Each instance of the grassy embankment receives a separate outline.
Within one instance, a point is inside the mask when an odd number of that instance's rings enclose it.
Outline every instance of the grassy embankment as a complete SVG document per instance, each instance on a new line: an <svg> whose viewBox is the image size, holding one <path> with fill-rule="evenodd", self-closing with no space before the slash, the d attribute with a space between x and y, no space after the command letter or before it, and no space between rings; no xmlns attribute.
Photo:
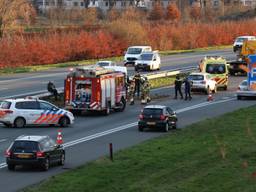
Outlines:
<svg viewBox="0 0 256 192"><path fill-rule="evenodd" d="M112 163L107 157L103 157L97 160L75 169L53 177L33 187L29 187L24 191L28 192L53 191L57 192L70 191L119 192L126 191L153 191L157 192L162 191L182 192L186 191L191 192L242 192L254 192L256 184L256 152L255 148L256 140L256 122L255 115L256 111L255 106L246 109L242 109L213 119L209 119L189 126L181 130L174 131L159 138L150 140L136 146L118 152L114 154L114 160Z"/></svg>
<svg viewBox="0 0 256 192"><path fill-rule="evenodd" d="M0 74L20 73L31 72L46 70L55 68L59 68L72 67L84 65L90 65L95 64L97 60L91 59L93 60L74 61L62 63L54 64L40 65L32 66L28 66L12 68L8 68L0 69ZM164 51L160 51L161 55L169 55L183 53L193 52L206 51L218 49L230 48L230 46L214 46L216 47L211 47L201 48L186 50L176 50ZM104 60L110 60L118 62L122 61L123 57L113 57L111 58L107 58Z"/></svg>

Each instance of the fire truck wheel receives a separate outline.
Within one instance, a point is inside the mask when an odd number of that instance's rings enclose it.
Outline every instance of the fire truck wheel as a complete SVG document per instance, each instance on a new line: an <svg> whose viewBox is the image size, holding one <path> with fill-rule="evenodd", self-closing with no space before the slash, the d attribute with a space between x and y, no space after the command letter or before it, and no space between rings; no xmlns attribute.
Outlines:
<svg viewBox="0 0 256 192"><path fill-rule="evenodd" d="M108 102L107 107L103 112L104 116L105 114L106 116L110 114L110 102L109 104Z"/></svg>
<svg viewBox="0 0 256 192"><path fill-rule="evenodd" d="M227 85L225 85L224 88L225 92L227 89Z"/></svg>

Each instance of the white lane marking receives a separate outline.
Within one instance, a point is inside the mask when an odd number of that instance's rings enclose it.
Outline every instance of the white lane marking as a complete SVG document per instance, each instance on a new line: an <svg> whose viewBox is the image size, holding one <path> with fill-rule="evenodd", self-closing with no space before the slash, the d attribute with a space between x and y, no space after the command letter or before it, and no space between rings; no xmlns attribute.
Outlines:
<svg viewBox="0 0 256 192"><path fill-rule="evenodd" d="M123 130L136 126L138 122L134 122L132 123L131 123L124 125L102 132L98 133L88 136L75 140L68 142L62 145L67 148L84 142L88 141L104 136ZM181 109L175 111L178 113L180 113L195 109L205 107L210 105L222 103L230 101L235 100L235 98L230 98L232 99L228 99L214 102L206 102L195 105ZM0 165L0 169L7 167L7 164L5 163L1 163Z"/></svg>
<svg viewBox="0 0 256 192"><path fill-rule="evenodd" d="M6 80L1 80L0 83L7 83L14 82L22 80L28 80L33 79L46 77L50 77L53 76L51 77L61 76L65 76L67 72L58 72L60 73L55 73L43 75L39 75L30 77L26 77L14 79Z"/></svg>
<svg viewBox="0 0 256 192"><path fill-rule="evenodd" d="M0 139L0 143L3 142L7 141L7 139Z"/></svg>
<svg viewBox="0 0 256 192"><path fill-rule="evenodd" d="M7 88L0 88L0 91L9 89Z"/></svg>

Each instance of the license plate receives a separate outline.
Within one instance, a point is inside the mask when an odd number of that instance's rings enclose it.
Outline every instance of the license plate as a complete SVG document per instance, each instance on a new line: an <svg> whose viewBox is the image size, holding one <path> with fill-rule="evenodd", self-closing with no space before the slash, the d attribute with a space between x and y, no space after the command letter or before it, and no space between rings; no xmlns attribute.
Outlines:
<svg viewBox="0 0 256 192"><path fill-rule="evenodd" d="M147 122L148 125L155 125L157 123L153 122Z"/></svg>
<svg viewBox="0 0 256 192"><path fill-rule="evenodd" d="M30 158L32 156L28 154L18 154L17 157L20 158Z"/></svg>

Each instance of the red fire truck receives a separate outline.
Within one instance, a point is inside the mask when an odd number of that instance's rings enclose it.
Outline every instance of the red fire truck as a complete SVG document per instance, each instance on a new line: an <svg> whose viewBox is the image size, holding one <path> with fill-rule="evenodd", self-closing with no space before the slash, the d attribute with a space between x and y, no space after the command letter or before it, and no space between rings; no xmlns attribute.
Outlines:
<svg viewBox="0 0 256 192"><path fill-rule="evenodd" d="M84 111L98 111L102 112L106 115L108 115L112 109L116 111L123 111L126 106L126 95L125 74L121 72L118 72L112 69L107 69L99 67L79 67L74 70L70 72L65 80L65 88L64 92L65 102L65 108L69 110L74 113L78 114Z"/></svg>

